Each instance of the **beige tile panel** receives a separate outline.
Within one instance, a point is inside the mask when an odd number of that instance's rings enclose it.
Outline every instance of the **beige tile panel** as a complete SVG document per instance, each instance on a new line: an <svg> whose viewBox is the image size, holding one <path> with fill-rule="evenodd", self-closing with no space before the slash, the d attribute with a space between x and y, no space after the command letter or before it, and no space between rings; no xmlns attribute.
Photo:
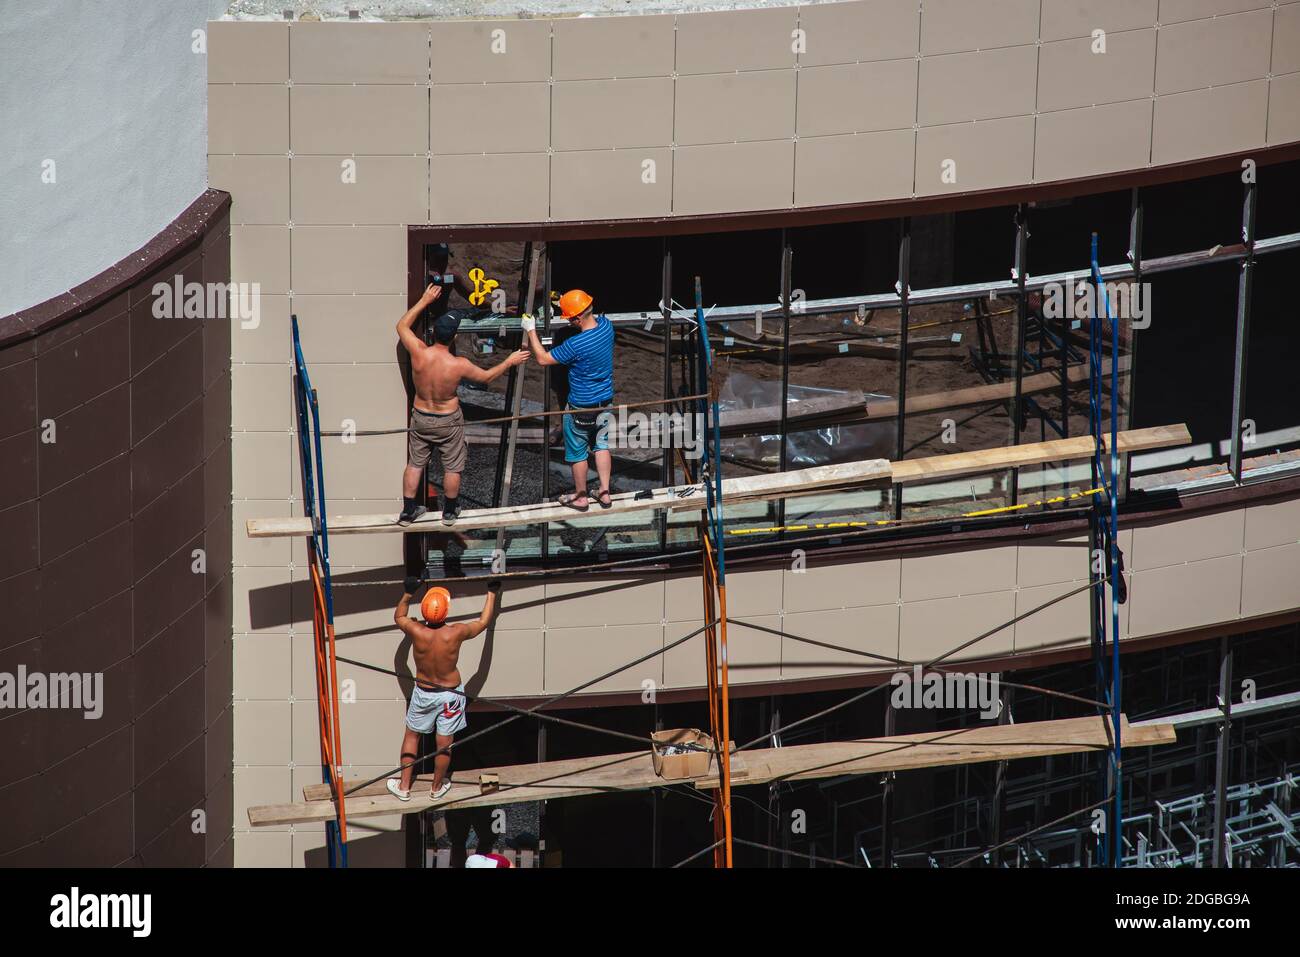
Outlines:
<svg viewBox="0 0 1300 957"><path fill-rule="evenodd" d="M1242 555L1236 555L1136 572L1130 576L1130 633L1133 638L1176 632L1221 622L1236 620L1241 614Z"/></svg>
<svg viewBox="0 0 1300 957"><path fill-rule="evenodd" d="M837 205L842 203L863 202L911 196L915 161L915 132L909 129L895 131L801 138L796 145L795 198L797 206Z"/></svg>
<svg viewBox="0 0 1300 957"><path fill-rule="evenodd" d="M1034 182L1071 179L1142 168L1150 163L1153 102L1148 97L1131 101L1049 113L1040 113L1036 119Z"/></svg>
<svg viewBox="0 0 1300 957"><path fill-rule="evenodd" d="M817 610L832 610L882 604L893 604L898 601L900 585L900 559L894 558L854 561L821 557L815 552L806 556L805 571L797 573L787 569L783 574L784 581L782 605L786 614Z"/></svg>
<svg viewBox="0 0 1300 957"><path fill-rule="evenodd" d="M233 639L234 696L236 701L251 700L287 700L291 694L292 640L288 634L238 634Z"/></svg>
<svg viewBox="0 0 1300 957"><path fill-rule="evenodd" d="M232 428L242 431L286 432L295 425L292 403L292 369L286 362L275 364L234 364L231 371L232 415Z"/></svg>
<svg viewBox="0 0 1300 957"><path fill-rule="evenodd" d="M527 630L541 628L545 623L546 593L544 584L528 584L524 582L516 582L503 589L495 625L502 630ZM452 620L467 620L476 616L481 612L486 592L485 579L479 578L448 586L453 596L451 615Z"/></svg>
<svg viewBox="0 0 1300 957"><path fill-rule="evenodd" d="M1155 58L1156 30L1149 29L1108 34L1105 53L1093 53L1091 39L1075 39L1046 43L1040 48L1037 106L1040 113L1146 97L1152 95Z"/></svg>
<svg viewBox="0 0 1300 957"><path fill-rule="evenodd" d="M1087 580L1089 555L1087 538L1080 536L1053 540L1031 539L1017 546L1017 586L1023 589L1042 585Z"/></svg>
<svg viewBox="0 0 1300 957"><path fill-rule="evenodd" d="M983 0L979 3L972 3L968 0L927 0L923 10L921 28L921 54L926 55L970 51L998 47L1031 44L1037 41L1040 9L1039 0Z"/></svg>
<svg viewBox="0 0 1300 957"><path fill-rule="evenodd" d="M675 17L668 15L645 15L621 17L558 18L552 22L552 74L556 80L570 80L652 76L670 76L674 69L675 45Z"/></svg>
<svg viewBox="0 0 1300 957"><path fill-rule="evenodd" d="M233 561L236 566L283 567L295 561L295 555L306 557L302 544L303 538L289 538L251 539L246 532L246 522L253 518L293 517L299 514L297 505L286 500L247 500L234 502L232 506L232 535ZM331 539L331 547L335 545L335 539Z"/></svg>
<svg viewBox="0 0 1300 957"><path fill-rule="evenodd" d="M307 22L300 21L292 25L290 40L292 78L297 83L428 83L430 68L429 29L427 22L414 21L383 23Z"/></svg>
<svg viewBox="0 0 1300 957"><path fill-rule="evenodd" d="M896 666L891 662L899 657L899 606L890 604L859 608L786 614L783 627L787 636L782 640L781 659L782 680L804 679L823 675L842 674L884 669L893 671ZM794 639L792 635L863 652L856 654L824 648Z"/></svg>
<svg viewBox="0 0 1300 957"><path fill-rule="evenodd" d="M548 581L545 586L547 604L545 608L546 624L549 629L576 627L597 622L610 626L650 623L660 624L664 619L665 584L661 577L623 579L587 578L570 581Z"/></svg>
<svg viewBox="0 0 1300 957"><path fill-rule="evenodd" d="M255 830L236 830L234 837L234 863L237 868L287 868L292 866L292 834L287 830L281 831L265 828L259 828ZM247 826L247 819L245 815L241 824L240 819L236 818L236 827Z"/></svg>
<svg viewBox="0 0 1300 957"><path fill-rule="evenodd" d="M793 136L795 124L795 94L796 74L794 70L768 70L739 73L681 76L676 82L676 110L669 118L672 139L678 146L741 141L770 140Z"/></svg>
<svg viewBox="0 0 1300 957"><path fill-rule="evenodd" d="M558 220L574 220L595 218L634 218L664 216L671 214L673 154L668 148L628 149L555 153L551 159L551 216Z"/></svg>
<svg viewBox="0 0 1300 957"><path fill-rule="evenodd" d="M547 20L512 20L442 21L432 23L432 74L434 83L459 82L510 82L547 80L551 66L551 23Z"/></svg>
<svg viewBox="0 0 1300 957"><path fill-rule="evenodd" d="M404 672L407 680L344 662L337 663L342 707L348 707L347 697L354 694L356 701L404 699L413 682L414 668L410 654L410 644L392 623L390 610L388 632L354 637L337 643L337 655L390 671ZM309 630L295 633L292 639L292 696L299 700L316 700L314 637ZM288 685L281 696L289 696ZM350 758L345 745L344 756Z"/></svg>
<svg viewBox="0 0 1300 957"><path fill-rule="evenodd" d="M295 156L292 162L292 208L294 225L370 225L403 224L425 221L428 213L428 175L429 161L426 157L390 156L333 157L313 156Z"/></svg>
<svg viewBox="0 0 1300 957"><path fill-rule="evenodd" d="M987 119L1028 114L1034 110L1038 47L1029 45L985 50L978 52L927 56L920 61L918 100L918 123L922 126L932 126L975 119Z"/></svg>
<svg viewBox="0 0 1300 957"><path fill-rule="evenodd" d="M259 765L285 766L293 759L291 752L292 729L291 722L291 704L287 701L236 701L234 703L234 766ZM319 765L319 749L316 760Z"/></svg>
<svg viewBox="0 0 1300 957"><path fill-rule="evenodd" d="M208 181L211 188L224 190L232 194L231 219L232 224L268 224L285 225L289 220L289 161L286 155L213 155L208 158Z"/></svg>
<svg viewBox="0 0 1300 957"><path fill-rule="evenodd" d="M1238 554L1243 549L1244 534L1244 509L1234 509L1133 529L1134 543L1127 555L1127 568L1138 571Z"/></svg>
<svg viewBox="0 0 1300 957"><path fill-rule="evenodd" d="M905 602L1014 589L1016 581L1018 549L1014 545L941 552L902 559L901 598Z"/></svg>
<svg viewBox="0 0 1300 957"><path fill-rule="evenodd" d="M253 320L232 321L230 337L231 359L237 362L287 362L290 352L290 301L287 295L262 293L259 297L255 325Z"/></svg>
<svg viewBox="0 0 1300 957"><path fill-rule="evenodd" d="M290 144L295 155L308 154L426 154L429 149L429 88L424 86L366 85L302 85L291 88Z"/></svg>
<svg viewBox="0 0 1300 957"><path fill-rule="evenodd" d="M292 769L286 766L251 766L233 768L234 822L236 831L250 829L246 811L249 807L290 802L301 799L301 792L294 794L291 783ZM273 832L289 832L291 825L278 825L267 829Z"/></svg>
<svg viewBox="0 0 1300 957"><path fill-rule="evenodd" d="M1268 82L1261 80L1210 89L1158 97L1155 102L1152 159L1154 165L1164 165L1210 156L1227 154L1263 145L1267 118Z"/></svg>
<svg viewBox="0 0 1300 957"><path fill-rule="evenodd" d="M340 431L354 427L359 431L400 428L407 426L408 406L400 370L395 362L380 364L345 364L313 362L310 368L312 383L318 394L323 428ZM357 446L365 446L377 437L362 436L354 438ZM327 437L322 440L327 444L346 444L344 437Z"/></svg>
<svg viewBox="0 0 1300 957"><path fill-rule="evenodd" d="M1254 552L1245 555L1241 599L1241 615L1248 617L1293 610L1300 607L1300 543L1292 543Z"/></svg>
<svg viewBox="0 0 1300 957"><path fill-rule="evenodd" d="M912 129L916 119L917 59L907 59L868 63L801 68L798 75L799 95L797 129L799 137L885 130Z"/></svg>
<svg viewBox="0 0 1300 957"><path fill-rule="evenodd" d="M437 155L452 154L543 152L550 146L550 85L544 82L515 83L441 84L433 87L430 99L432 142L432 152Z"/></svg>
<svg viewBox="0 0 1300 957"><path fill-rule="evenodd" d="M749 619L780 614L782 601L782 571L778 569L757 569L753 570L729 570L727 574L729 613ZM680 623L669 627L667 635L668 642L704 624L701 579L697 574L667 577L665 587L665 620L670 623Z"/></svg>
<svg viewBox="0 0 1300 957"><path fill-rule="evenodd" d="M1270 64L1270 71L1274 77L1291 72L1300 71L1300 3L1280 7L1275 11L1272 38L1272 54Z"/></svg>
<svg viewBox="0 0 1300 957"><path fill-rule="evenodd" d="M795 32L799 12L797 7L788 7L685 14L677 16L676 69L679 75L733 71L789 68L795 65Z"/></svg>
<svg viewBox="0 0 1300 957"><path fill-rule="evenodd" d="M408 307L405 292L388 295L295 295L292 306L298 317L303 350L312 368L318 363L353 362L373 362L388 363L396 361L401 347L394 327Z"/></svg>
<svg viewBox="0 0 1300 957"><path fill-rule="evenodd" d="M1088 591L1083 591L1027 617L1014 625L1014 649L1017 653L1049 647L1054 648L1070 643L1090 640L1090 607ZM1019 615L1038 607L1086 583L1082 582L1051 584L1019 589L1016 593L1015 615Z"/></svg>
<svg viewBox="0 0 1300 957"><path fill-rule="evenodd" d="M358 579L397 579L403 577L399 572L403 565L403 548L400 536L382 535L331 535L330 540L331 565L336 581L345 580L347 575ZM350 512L362 514L392 511L395 515L401 507L397 493L386 498L351 500L347 507ZM395 605L397 596L393 595L390 604ZM313 377L317 367L312 366Z"/></svg>
<svg viewBox="0 0 1300 957"><path fill-rule="evenodd" d="M291 469L293 462L291 451L296 440L288 432L233 432L231 439L233 494L235 499L287 500L298 481L295 475L291 481Z"/></svg>
<svg viewBox="0 0 1300 957"><path fill-rule="evenodd" d="M920 4L915 0L856 0L854 1L801 6L799 26L805 33L806 49L799 57L800 66L819 65L913 57L918 51L920 24Z"/></svg>
<svg viewBox="0 0 1300 957"><path fill-rule="evenodd" d="M232 581L234 589L233 616L233 632L237 635L245 634L260 637L271 635L285 635L290 632L294 615L293 590L293 572L287 567L244 567L234 567ZM310 606L306 610L306 619L310 622Z"/></svg>
<svg viewBox="0 0 1300 957"><path fill-rule="evenodd" d="M1161 24L1171 24L1185 21L1265 8L1270 6L1270 0L1161 0L1159 13Z"/></svg>
<svg viewBox="0 0 1300 957"><path fill-rule="evenodd" d="M406 435L368 437L353 444L345 444L337 439L323 443L325 473L329 477L331 501L342 510L346 499L379 499L390 493L396 498L400 493L400 481L406 458Z"/></svg>
<svg viewBox="0 0 1300 957"><path fill-rule="evenodd" d="M208 83L282 83L289 78L289 27L287 23L237 21L210 21L207 26Z"/></svg>
<svg viewBox="0 0 1300 957"><path fill-rule="evenodd" d="M231 229L230 245L231 265L231 281L243 283L258 283L262 295L285 293L289 291L290 269L290 229L286 226L254 225L233 225Z"/></svg>
<svg viewBox="0 0 1300 957"><path fill-rule="evenodd" d="M1156 72L1156 92L1161 95L1235 83L1264 77L1268 72L1271 43L1272 10L1258 10L1244 13L1163 26L1159 32Z"/></svg>
<svg viewBox="0 0 1300 957"><path fill-rule="evenodd" d="M1270 81L1271 87L1268 102L1268 134L1267 141L1269 145L1276 145L1300 140L1300 73L1293 73L1285 76L1275 77Z"/></svg>
<svg viewBox="0 0 1300 957"><path fill-rule="evenodd" d="M1040 34L1044 42L1069 38L1088 37L1090 41L1094 30L1100 29L1106 31L1108 46L1111 37L1117 32L1155 26L1159 0L1089 0L1085 4L1075 0L1042 0Z"/></svg>
<svg viewBox="0 0 1300 957"><path fill-rule="evenodd" d="M407 277L406 230L402 225L387 226L314 226L294 227L292 242L292 274L295 293L318 294L397 294L405 291Z"/></svg>
<svg viewBox="0 0 1300 957"><path fill-rule="evenodd" d="M729 684L734 685L764 681L775 681L781 678L782 636L761 629L780 631L780 616L746 616L746 621L760 628L733 621L728 626ZM705 687L707 682L704 636L700 635L664 653L664 687L670 689ZM665 633L665 644L682 637L669 626Z"/></svg>
<svg viewBox="0 0 1300 957"><path fill-rule="evenodd" d="M1015 616L1015 594L1012 590L959 597L909 602L901 605L899 657L907 661L929 662L986 632L1005 623ZM1013 648L1014 627L1006 627L944 661L951 662L977 659L1010 652Z"/></svg>
<svg viewBox="0 0 1300 957"><path fill-rule="evenodd" d="M545 634L539 629L517 630L498 627L492 634L490 642L487 633L461 647L459 667L467 688L473 693L489 697L527 696L538 694L543 685Z"/></svg>
<svg viewBox="0 0 1300 957"><path fill-rule="evenodd" d="M289 88L283 84L273 85L242 84L236 85L211 84L208 88L208 152L214 154L285 154L289 148Z"/></svg>
<svg viewBox="0 0 1300 957"><path fill-rule="evenodd" d="M663 647L664 627L658 623L599 627L556 628L548 627L545 636L545 693L554 694L568 691L633 660ZM585 688L582 693L640 691L648 680L656 687L663 684L663 655L655 655L642 663ZM589 620L602 621L601 611L596 609Z"/></svg>
<svg viewBox="0 0 1300 957"><path fill-rule="evenodd" d="M348 854L349 868L400 868L405 866L406 849L400 814L389 817L365 818L348 822ZM318 825L310 831L296 825L292 835L292 868L322 868L328 866L323 825ZM381 768L364 776L371 777L385 769Z"/></svg>
<svg viewBox="0 0 1300 957"><path fill-rule="evenodd" d="M548 216L549 157L544 153L501 155L435 156L431 164L430 221L435 224L496 223L545 220Z"/></svg>
<svg viewBox="0 0 1300 957"><path fill-rule="evenodd" d="M343 752L348 762L396 767L400 754L407 703L398 696L391 700L361 700L341 706L341 735ZM292 759L295 763L314 762L319 766L319 739L317 703L313 694L309 699L299 699L292 706Z"/></svg>
<svg viewBox="0 0 1300 957"><path fill-rule="evenodd" d="M1287 500L1251 505L1245 509L1245 550L1252 551L1287 544L1292 544L1300 540L1300 497Z"/></svg>
<svg viewBox="0 0 1300 957"><path fill-rule="evenodd" d="M666 77L607 80L558 81L552 87L551 110L551 143L555 151L663 146L671 142L673 134L673 81Z"/></svg>
<svg viewBox="0 0 1300 957"><path fill-rule="evenodd" d="M787 140L770 142L684 147L675 150L674 173L674 213L681 214L788 208L792 203L794 142Z"/></svg>
<svg viewBox="0 0 1300 957"><path fill-rule="evenodd" d="M1031 116L923 128L918 132L915 186L917 196L987 189L1029 182L1032 176L1034 120ZM945 163L949 159L955 163L955 183L942 182Z"/></svg>

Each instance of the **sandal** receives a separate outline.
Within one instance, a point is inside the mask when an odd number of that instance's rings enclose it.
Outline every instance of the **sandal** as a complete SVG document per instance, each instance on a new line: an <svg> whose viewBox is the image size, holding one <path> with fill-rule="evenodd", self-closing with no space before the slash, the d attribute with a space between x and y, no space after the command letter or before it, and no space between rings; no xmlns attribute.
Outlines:
<svg viewBox="0 0 1300 957"><path fill-rule="evenodd" d="M608 509L612 507L611 492L607 489L598 491L596 498L601 509Z"/></svg>
<svg viewBox="0 0 1300 957"><path fill-rule="evenodd" d="M560 496L557 500L558 504L579 512L585 512L589 509L589 504L584 504L580 506L575 503L579 497L585 497L585 493L579 493L575 491Z"/></svg>

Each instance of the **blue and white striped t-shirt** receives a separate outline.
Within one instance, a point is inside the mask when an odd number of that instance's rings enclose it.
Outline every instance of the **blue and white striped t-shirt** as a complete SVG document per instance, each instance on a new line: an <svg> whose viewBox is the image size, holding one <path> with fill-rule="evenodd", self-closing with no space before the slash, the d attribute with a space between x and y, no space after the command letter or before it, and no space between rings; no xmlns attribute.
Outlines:
<svg viewBox="0 0 1300 957"><path fill-rule="evenodd" d="M596 317L596 327L574 334L549 352L556 361L569 366L569 404L576 408L592 407L613 399L613 349L615 334L613 324L603 315Z"/></svg>

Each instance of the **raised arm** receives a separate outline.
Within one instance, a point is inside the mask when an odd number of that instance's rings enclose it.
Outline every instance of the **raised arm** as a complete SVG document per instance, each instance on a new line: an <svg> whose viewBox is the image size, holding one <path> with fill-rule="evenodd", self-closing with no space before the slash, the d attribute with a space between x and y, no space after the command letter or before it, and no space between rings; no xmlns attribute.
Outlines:
<svg viewBox="0 0 1300 957"><path fill-rule="evenodd" d="M409 309L398 322L396 328L400 340L410 354L415 354L419 349L423 348L423 344L413 330L413 325L416 319L429 305L440 297L442 293L442 287L431 283L416 304Z"/></svg>
<svg viewBox="0 0 1300 957"><path fill-rule="evenodd" d="M468 640L476 637L488 628L497 610L498 599L501 586L500 581L494 581L489 584L484 606L480 615L476 620L463 624L466 630L464 640Z"/></svg>
<svg viewBox="0 0 1300 957"><path fill-rule="evenodd" d="M519 365L528 360L529 354L528 350L521 349L513 352L506 358L494 366L486 369L480 367L467 359L462 359L461 372L462 378L479 384L489 384L511 368Z"/></svg>
<svg viewBox="0 0 1300 957"><path fill-rule="evenodd" d="M394 615L395 624L405 634L410 634L417 623L408 615L409 607L414 591L418 586L418 580L409 575L404 581L404 592L397 604Z"/></svg>

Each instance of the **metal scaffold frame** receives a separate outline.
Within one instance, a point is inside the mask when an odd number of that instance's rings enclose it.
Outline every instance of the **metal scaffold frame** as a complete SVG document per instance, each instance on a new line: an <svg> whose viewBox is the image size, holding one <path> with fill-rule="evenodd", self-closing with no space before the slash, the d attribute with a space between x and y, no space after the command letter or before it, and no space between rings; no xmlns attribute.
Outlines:
<svg viewBox="0 0 1300 957"><path fill-rule="evenodd" d="M347 867L348 859L345 796L342 786L341 726L333 611L333 589L330 569L329 544L319 407L316 392L311 383L301 346L297 316L292 315L291 326L294 369L293 382L302 493L303 514L311 521L312 531L307 537L307 561L310 574L313 614L313 637L319 725L322 781L330 786L337 811L335 820L326 822L326 839L329 867Z"/></svg>

